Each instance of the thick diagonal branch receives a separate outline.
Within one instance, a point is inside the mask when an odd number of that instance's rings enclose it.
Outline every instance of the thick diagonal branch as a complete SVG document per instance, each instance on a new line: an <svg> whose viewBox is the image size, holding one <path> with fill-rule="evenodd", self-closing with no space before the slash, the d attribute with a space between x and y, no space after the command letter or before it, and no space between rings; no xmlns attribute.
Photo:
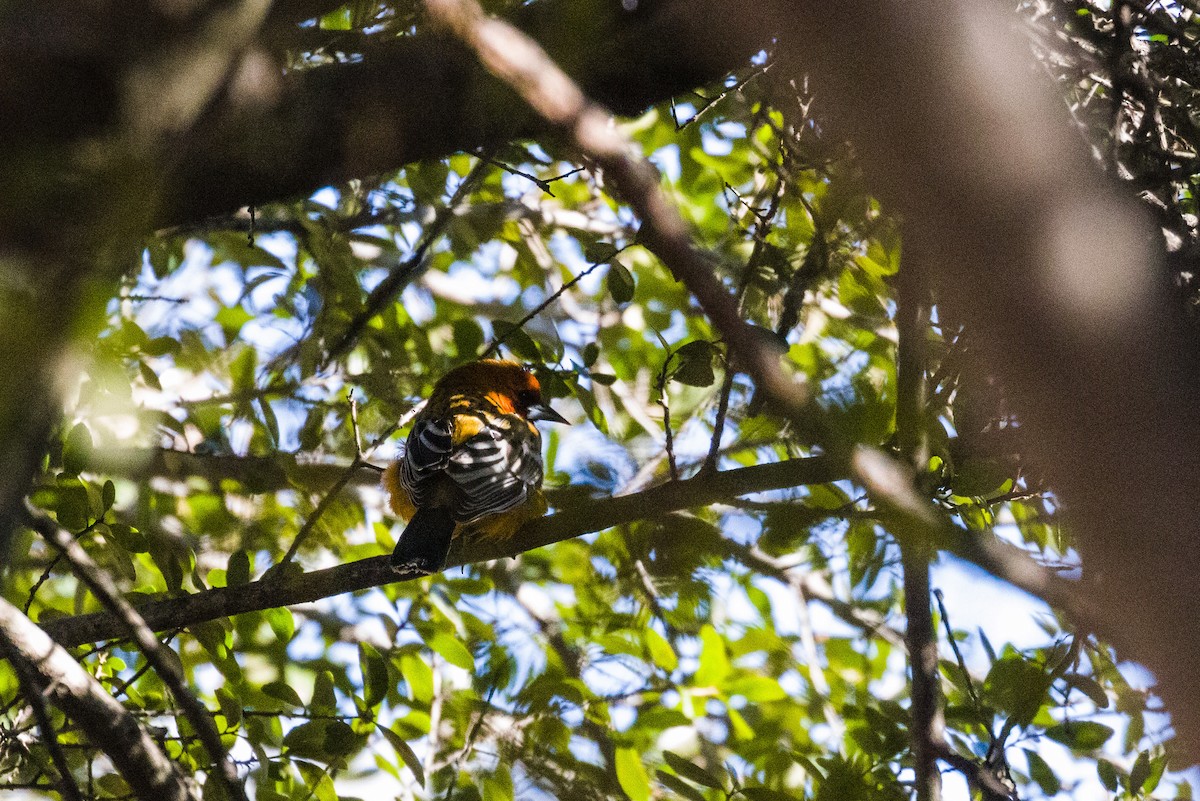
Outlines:
<svg viewBox="0 0 1200 801"><path fill-rule="evenodd" d="M38 691L42 692L84 731L93 744L106 754L136 796L144 801L194 801L194 796L167 756L131 714L93 679L64 649L52 641L49 635L8 602L0 598L0 638L10 659L23 661L21 671L35 678Z"/></svg>
<svg viewBox="0 0 1200 801"><path fill-rule="evenodd" d="M849 469L842 461L829 457L812 457L703 475L621 497L572 501L557 513L526 525L513 539L469 542L455 540L446 567L520 555L525 551L614 526L720 502L743 495L810 484L819 484L849 478ZM288 573L234 587L220 588L143 605L138 610L151 628L159 631L260 610L304 603L418 577L397 577L385 555L307 573ZM936 532L941 546L1061 608L1073 609L1073 583L1059 579L1019 549L999 541L989 533L972 534L951 526ZM76 645L124 636L123 626L112 614L104 612L48 621L44 629L63 645ZM880 624L843 607L838 613L846 615L869 630ZM1111 637L1116 634L1099 627L1095 630ZM815 598L829 595L810 588Z"/></svg>
<svg viewBox="0 0 1200 801"><path fill-rule="evenodd" d="M176 662L163 654L163 647L141 616L124 597L109 576L96 564L72 535L31 506L27 523L64 554L78 577L121 624L136 643L149 663L172 694L199 737L215 767L212 777L222 784L226 798L247 801L245 790L223 744L211 714L189 689Z"/></svg>
<svg viewBox="0 0 1200 801"><path fill-rule="evenodd" d="M600 165L643 223L638 238L683 283L734 351L738 367L751 375L759 386L794 418L801 421L807 396L803 387L783 372L777 350L766 346L765 339L741 318L736 301L715 275L716 261L695 246L684 220L660 188L658 171L644 159L637 157L631 142L617 129L609 112L588 98L572 79L535 41L508 22L485 16L475 0L426 0L431 14L475 51L487 70L513 89L531 108L586 156Z"/></svg>

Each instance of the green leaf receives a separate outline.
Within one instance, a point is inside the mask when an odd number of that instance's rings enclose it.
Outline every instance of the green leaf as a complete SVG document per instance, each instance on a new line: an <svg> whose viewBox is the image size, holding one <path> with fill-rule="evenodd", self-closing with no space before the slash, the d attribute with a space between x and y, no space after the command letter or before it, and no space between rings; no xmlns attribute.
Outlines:
<svg viewBox="0 0 1200 801"><path fill-rule="evenodd" d="M694 387L709 387L715 382L713 362L717 352L713 344L705 340L696 340L685 344L675 351L674 356L679 362L671 374L671 379Z"/></svg>
<svg viewBox="0 0 1200 801"><path fill-rule="evenodd" d="M129 796L131 792L130 787L122 777L114 773L108 773L102 775L97 778L95 783L100 790L112 797L124 798Z"/></svg>
<svg viewBox="0 0 1200 801"><path fill-rule="evenodd" d="M1141 751L1130 770L1129 779L1129 791L1136 794L1141 794L1143 785L1150 776L1150 757L1148 751Z"/></svg>
<svg viewBox="0 0 1200 801"><path fill-rule="evenodd" d="M344 6L320 16L319 24L321 29L335 31L348 31L352 29L351 22L351 10L348 6Z"/></svg>
<svg viewBox="0 0 1200 801"><path fill-rule="evenodd" d="M640 756L639 752L631 748L616 748L615 757L615 767L618 781L621 787L632 801L649 801L651 788L648 775Z"/></svg>
<svg viewBox="0 0 1200 801"><path fill-rule="evenodd" d="M514 801L514 789L510 771L504 764L500 762L493 773L483 775L481 783L481 796L488 801Z"/></svg>
<svg viewBox="0 0 1200 801"><path fill-rule="evenodd" d="M420 785L425 786L425 778L422 762L403 737L391 729L380 725L379 730L414 776Z"/></svg>
<svg viewBox="0 0 1200 801"><path fill-rule="evenodd" d="M230 374L234 392L248 392L254 390L256 386L257 351L251 347L242 347L237 354L230 366Z"/></svg>
<svg viewBox="0 0 1200 801"><path fill-rule="evenodd" d="M678 658L670 643L660 634L653 629L647 628L644 633L644 639L651 657L655 665L669 672L674 671L678 666Z"/></svg>
<svg viewBox="0 0 1200 801"><path fill-rule="evenodd" d="M1114 730L1110 727L1094 721L1068 721L1048 728L1045 732L1046 736L1053 740L1078 751L1093 751L1103 746L1114 734Z"/></svg>
<svg viewBox="0 0 1200 801"><path fill-rule="evenodd" d="M306 801L338 801L337 792L328 771L296 759L293 764L299 769L310 792L304 795Z"/></svg>
<svg viewBox="0 0 1200 801"><path fill-rule="evenodd" d="M474 670L475 662L470 652L462 642L453 636L445 632L438 632L426 641L426 645L453 665L468 671Z"/></svg>
<svg viewBox="0 0 1200 801"><path fill-rule="evenodd" d="M227 690L223 687L216 689L216 697L220 711L230 726L236 726L242 719L242 714L243 710L241 702L237 699Z"/></svg>
<svg viewBox="0 0 1200 801"><path fill-rule="evenodd" d="M143 346L142 350L149 356L159 357L170 354L173 355L180 353L181 347L179 341L169 336L163 336L151 339Z"/></svg>
<svg viewBox="0 0 1200 801"><path fill-rule="evenodd" d="M985 698L992 704L1010 713L1019 725L1029 725L1045 700L1050 684L1050 678L1042 667L1018 656L1008 656L994 663L985 680L983 688Z"/></svg>
<svg viewBox="0 0 1200 801"><path fill-rule="evenodd" d="M144 534L131 526L123 523L113 523L108 525L108 531L118 543L132 554L144 554L149 548L149 544Z"/></svg>
<svg viewBox="0 0 1200 801"><path fill-rule="evenodd" d="M606 277L606 285L610 295L617 304L622 305L632 300L635 290L635 283L633 275L619 260L614 259L610 263L610 268Z"/></svg>
<svg viewBox="0 0 1200 801"><path fill-rule="evenodd" d="M359 643L359 663L363 678L364 690L364 701L367 708L374 708L386 697L391 685L388 673L386 660L374 646L368 643Z"/></svg>
<svg viewBox="0 0 1200 801"><path fill-rule="evenodd" d="M1104 709L1108 708L1110 701L1106 691L1099 683L1089 676L1075 673L1067 673L1061 677L1069 686L1082 692L1095 704L1098 709Z"/></svg>
<svg viewBox="0 0 1200 801"><path fill-rule="evenodd" d="M1024 749L1031 778L1038 784L1044 794L1048 797L1056 795L1061 790L1061 783L1057 776L1041 756L1029 749Z"/></svg>
<svg viewBox="0 0 1200 801"><path fill-rule="evenodd" d="M1148 776L1142 785L1142 790L1144 794L1148 794L1153 793L1158 786L1167 768L1168 758L1168 754L1163 754L1150 760L1150 768Z"/></svg>
<svg viewBox="0 0 1200 801"><path fill-rule="evenodd" d="M700 635L702 648L698 668L693 680L697 687L716 687L721 685L731 669L724 640L711 624L705 624L701 629Z"/></svg>
<svg viewBox="0 0 1200 801"><path fill-rule="evenodd" d="M309 721L291 729L283 739L283 746L295 756L324 760L327 755L325 747L325 721Z"/></svg>
<svg viewBox="0 0 1200 801"><path fill-rule="evenodd" d="M94 449L93 440L87 426L82 422L75 425L68 434L64 443L62 456L63 472L69 475L77 475L86 469L91 460Z"/></svg>
<svg viewBox="0 0 1200 801"><path fill-rule="evenodd" d="M220 309L213 318L216 323L221 326L227 345L235 340L243 326L253 319L253 315L240 305ZM244 349L251 352L249 357L239 356L240 359L249 358L253 360L253 349Z"/></svg>
<svg viewBox="0 0 1200 801"><path fill-rule="evenodd" d="M1097 763L1097 774L1103 786L1110 792L1116 793L1119 787L1117 770L1114 764L1108 760L1104 759L1100 759Z"/></svg>
<svg viewBox="0 0 1200 801"><path fill-rule="evenodd" d="M584 249L584 256L585 260L593 264L599 264L609 260L617 253L617 249L612 243L606 242L593 242L587 244Z"/></svg>
<svg viewBox="0 0 1200 801"><path fill-rule="evenodd" d="M501 320L495 320L492 324L496 339L503 341L504 346L518 357L537 363L544 361L538 346L526 331L512 323Z"/></svg>
<svg viewBox="0 0 1200 801"><path fill-rule="evenodd" d="M291 685L284 681L273 681L263 686L262 691L267 695L271 697L284 702L290 706L296 708L302 708L304 705L296 691Z"/></svg>
<svg viewBox="0 0 1200 801"><path fill-rule="evenodd" d="M768 676L757 674L747 674L725 684L723 690L729 696L738 695L753 703L764 703L782 700L787 698L787 694L778 681Z"/></svg>
<svg viewBox="0 0 1200 801"><path fill-rule="evenodd" d="M337 703L334 685L334 677L330 670L319 671L314 680L314 687L309 707L312 711L326 714L333 713L336 709Z"/></svg>
<svg viewBox="0 0 1200 801"><path fill-rule="evenodd" d="M139 360L138 365L140 374L145 384L150 388L157 391L162 391L162 385L156 373L151 366L144 361Z"/></svg>
<svg viewBox="0 0 1200 801"><path fill-rule="evenodd" d="M227 562L226 575L226 586L240 586L250 582L250 561L249 554L243 550L238 550L231 553Z"/></svg>
<svg viewBox="0 0 1200 801"><path fill-rule="evenodd" d="M597 362L600 354L600 348L596 342L587 342L582 350L582 356L585 367L590 368Z"/></svg>
<svg viewBox="0 0 1200 801"><path fill-rule="evenodd" d="M275 607L264 611L264 616L278 641L282 643L290 642L295 633L295 625L293 616L289 608L283 607Z"/></svg>
<svg viewBox="0 0 1200 801"><path fill-rule="evenodd" d="M325 721L325 729L323 743L324 752L328 755L334 757L343 757L356 750L360 738L354 731L350 725L340 720Z"/></svg>
<svg viewBox="0 0 1200 801"><path fill-rule="evenodd" d="M482 350L484 335L480 326L474 319L457 319L452 324L452 331L456 350L460 358L473 358Z"/></svg>
<svg viewBox="0 0 1200 801"><path fill-rule="evenodd" d="M106 480L103 485L101 497L102 509L102 514L112 508L115 503L116 493L115 484L110 480Z"/></svg>
<svg viewBox="0 0 1200 801"><path fill-rule="evenodd" d="M721 780L710 772L679 755L669 750L663 750L664 761L680 776L694 782L713 789L723 790L724 786Z"/></svg>
<svg viewBox="0 0 1200 801"><path fill-rule="evenodd" d="M429 665L416 653L406 652L399 659L400 670L414 701L428 704L433 698L433 672Z"/></svg>
<svg viewBox="0 0 1200 801"><path fill-rule="evenodd" d="M670 790L690 801L706 801L703 793L691 785L685 782L677 776L660 769L656 773L656 777L658 781Z"/></svg>

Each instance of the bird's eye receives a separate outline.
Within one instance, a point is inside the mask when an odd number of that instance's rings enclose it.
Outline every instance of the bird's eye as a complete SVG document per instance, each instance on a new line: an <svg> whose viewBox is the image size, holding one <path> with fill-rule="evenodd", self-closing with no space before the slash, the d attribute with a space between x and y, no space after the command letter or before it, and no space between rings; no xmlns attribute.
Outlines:
<svg viewBox="0 0 1200 801"><path fill-rule="evenodd" d="M518 404L524 407L535 405L541 402L541 395L538 390L530 389L523 389L517 393L517 400Z"/></svg>

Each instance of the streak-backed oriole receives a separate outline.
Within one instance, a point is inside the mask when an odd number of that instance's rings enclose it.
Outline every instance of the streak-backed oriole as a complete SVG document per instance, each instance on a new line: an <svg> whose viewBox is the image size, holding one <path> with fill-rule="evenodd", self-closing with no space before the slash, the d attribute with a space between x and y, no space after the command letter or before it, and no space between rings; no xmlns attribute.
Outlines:
<svg viewBox="0 0 1200 801"><path fill-rule="evenodd" d="M538 380L531 371L513 361L483 360L456 367L436 383L426 406L415 419L402 457L384 470L383 481L393 511L409 520L390 559L396 571L432 573L442 570L453 537L459 535L497 537L509 537L526 522L544 514L547 506L541 491L543 472L540 435L532 420L568 422L545 403Z"/></svg>

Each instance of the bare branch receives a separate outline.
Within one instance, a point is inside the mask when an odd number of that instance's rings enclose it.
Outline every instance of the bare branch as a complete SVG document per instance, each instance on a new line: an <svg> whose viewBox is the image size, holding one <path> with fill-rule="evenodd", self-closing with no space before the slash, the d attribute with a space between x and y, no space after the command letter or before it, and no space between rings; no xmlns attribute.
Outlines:
<svg viewBox="0 0 1200 801"><path fill-rule="evenodd" d="M63 648L53 642L49 635L8 602L0 598L0 641L4 642L10 659L22 661L30 675L36 676L37 690L44 693L80 727L94 744L106 754L137 797L145 801L195 801L195 796L162 750L128 711L105 691Z"/></svg>
<svg viewBox="0 0 1200 801"><path fill-rule="evenodd" d="M210 774L210 781L214 778L221 783L228 798L247 801L245 789L223 744L211 714L199 701L188 687L177 662L164 656L164 648L143 619L122 595L110 577L91 558L71 534L30 505L28 524L49 542L63 552L78 577L129 633L163 682L168 687L187 719L199 736L215 768Z"/></svg>
<svg viewBox="0 0 1200 801"><path fill-rule="evenodd" d="M43 743L59 776L54 786L66 801L83 801L81 790L75 780L71 770L57 732L50 718L38 677L30 668L28 663L5 646L0 645L0 653L5 653L17 676L21 693L30 707Z"/></svg>
<svg viewBox="0 0 1200 801"><path fill-rule="evenodd" d="M808 397L802 386L782 372L777 352L765 345L764 337L740 317L735 301L715 275L713 258L695 248L682 218L660 189L658 171L648 162L635 156L631 142L617 130L609 113L588 99L573 80L531 39L506 21L485 17L475 0L426 0L431 15L468 44L489 71L519 94L546 122L570 138L573 145L602 168L642 221L639 239L684 283L735 353L738 366L753 376L756 382L794 417L799 418Z"/></svg>
<svg viewBox="0 0 1200 801"><path fill-rule="evenodd" d="M934 552L928 537L901 539L906 629L911 671L910 746L913 754L917 801L940 801L942 788L941 777L933 745L945 739L945 721L941 703L938 645L931 609L930 560ZM897 325L899 334L896 427L901 457L912 469L912 476L922 476L928 464L928 439L924 421L926 385L926 340L929 323L929 302L919 260L911 258L911 248L905 250L905 260L898 277ZM918 493L914 484L907 489L914 496Z"/></svg>
<svg viewBox="0 0 1200 801"><path fill-rule="evenodd" d="M447 569L465 564L509 557L572 537L647 518L649 511L656 515L703 506L735 496L806 484L832 482L847 477L846 464L829 457L814 457L736 469L662 485L639 493L618 497L572 502L569 507L528 524L513 539L501 540L454 541L447 562ZM392 583L398 578L385 555L307 573L280 572L244 585L212 589L184 597L152 602L138 609L152 630L162 630L264 609L297 604ZM74 645L119 637L126 631L111 613L95 613L49 621L44 626L61 644ZM407 581L420 576L408 575L399 578Z"/></svg>

